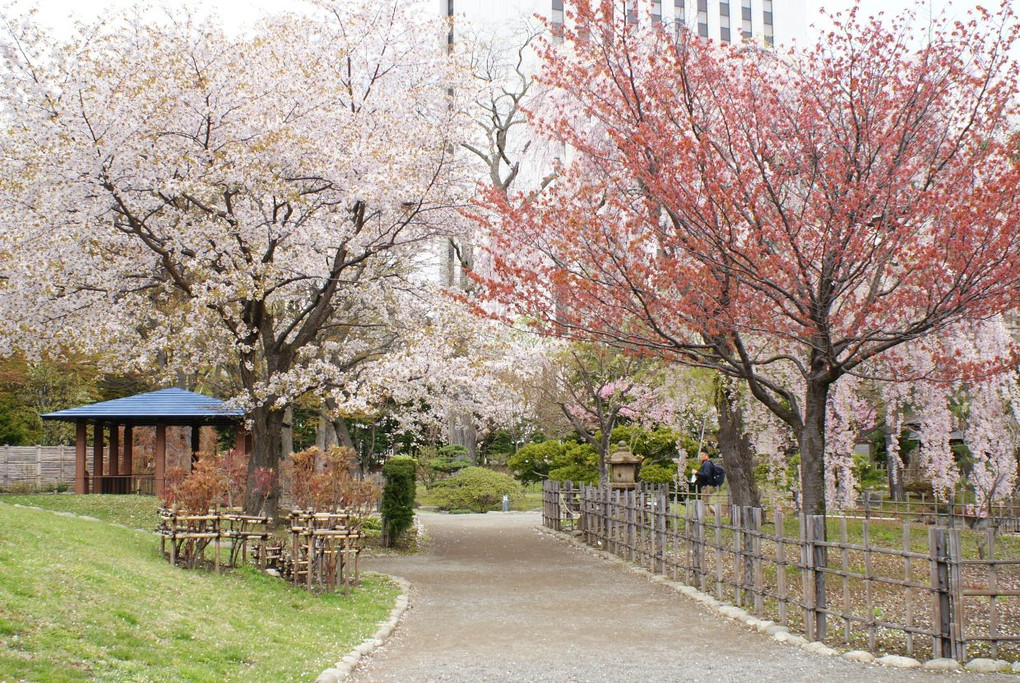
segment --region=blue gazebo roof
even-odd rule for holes
[[[221,400],[178,388],[170,388],[128,397],[43,414],[42,419],[76,422],[115,422],[121,424],[152,425],[156,424],[177,425],[235,425],[244,418],[244,411],[230,408]]]

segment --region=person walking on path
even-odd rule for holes
[[[702,451],[699,455],[700,467],[696,474],[696,485],[701,499],[705,505],[707,515],[715,516],[717,507],[722,502],[717,500],[715,495],[721,488],[721,479],[725,476],[719,472],[722,468],[711,460],[706,452]]]

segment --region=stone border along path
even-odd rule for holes
[[[418,521],[429,531],[427,550],[416,555],[363,557],[363,568],[406,578],[396,580],[403,591],[392,613],[376,635],[319,677],[318,682],[353,681],[710,681],[714,683],[823,680],[828,681],[939,681],[961,668],[954,662],[939,659],[925,664],[903,657],[875,658],[861,651],[842,653],[789,632],[691,588],[630,565],[605,552],[584,546],[571,536],[541,528],[539,513],[490,513],[483,515],[447,515],[419,512]],[[1014,675],[990,672],[977,681],[1018,681]]]

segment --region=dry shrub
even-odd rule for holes
[[[207,457],[196,462],[190,474],[185,467],[173,467],[167,471],[165,479],[165,493],[163,503],[164,507],[178,511],[185,511],[195,514],[203,514],[220,505],[226,500],[229,486],[228,478],[218,466],[216,458]]]
[[[354,517],[363,517],[370,513],[379,497],[378,487],[369,482],[356,479],[351,474],[357,456],[353,449],[341,446],[333,446],[326,452],[314,447],[293,454],[288,472],[291,485],[291,492],[296,508],[324,512],[349,512]]]

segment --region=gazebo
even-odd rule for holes
[[[75,493],[129,493],[145,489],[161,497],[164,491],[166,464],[166,427],[171,426],[186,426],[191,428],[192,463],[196,459],[199,448],[199,428],[203,426],[233,426],[237,427],[236,448],[247,453],[251,452],[251,440],[244,428],[244,411],[227,407],[223,401],[179,388],[171,388],[59,411],[42,415],[42,419],[72,422],[76,423]],[[133,430],[135,426],[155,426],[154,474],[151,488],[142,485],[150,477],[133,474]],[[87,428],[91,424],[93,428],[93,464],[90,478],[86,475]],[[109,437],[109,458],[104,458],[107,430]],[[120,427],[124,428],[123,448],[120,442]]]

